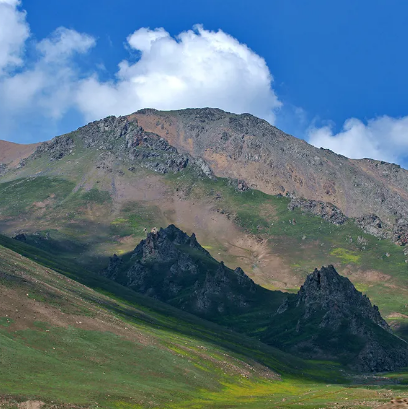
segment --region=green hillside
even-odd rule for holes
[[[403,385],[387,384],[386,378],[382,378],[383,386],[374,384],[381,378],[365,379],[366,385],[357,386],[358,378],[340,372],[337,366],[328,362],[310,363],[290,357],[277,350],[130,291],[114,284],[109,288],[93,290],[61,275],[1,246],[0,251],[0,321],[1,367],[8,370],[0,370],[0,392],[3,407],[15,407],[19,402],[42,401],[48,406],[68,404],[83,407],[132,408],[236,408],[299,407],[316,408],[341,402],[345,408],[363,407],[368,402],[388,401],[390,396],[405,396]],[[404,383],[404,375],[389,375]],[[27,253],[29,245],[21,245],[21,251]]]

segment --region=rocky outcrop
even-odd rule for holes
[[[297,198],[293,198],[289,204],[288,209],[292,211],[296,208],[298,208],[303,212],[309,213],[320,217],[336,225],[342,225],[349,219],[340,211],[341,210],[332,204],[320,201],[301,199]]]
[[[369,215],[364,215],[354,220],[356,225],[362,229],[366,233],[382,239],[389,238],[391,237],[390,231],[390,227],[384,224],[378,216],[374,214],[367,214]]]
[[[342,324],[342,320],[347,319],[352,327],[356,327],[351,321],[362,318],[369,320],[390,333],[391,329],[381,316],[377,307],[372,305],[369,299],[357,290],[348,278],[339,275],[333,266],[331,265],[320,270],[316,269],[312,274],[308,275],[304,284],[299,290],[296,305],[297,307],[301,306],[304,310],[303,320],[307,320],[316,313],[323,311],[325,312],[321,320],[320,327],[327,327],[337,331]]]
[[[257,303],[257,297],[266,291],[257,285],[239,268],[232,270],[213,259],[207,251],[198,243],[194,234],[188,235],[173,225],[166,228],[151,232],[135,249],[129,261],[125,263],[122,259],[115,255],[110,259],[110,265],[103,275],[137,291],[169,303],[177,307],[205,317],[216,317],[217,315],[244,312]]]
[[[0,176],[4,175],[7,171],[7,165],[0,163]]]
[[[406,342],[393,335],[392,330],[381,316],[377,307],[372,305],[367,297],[355,289],[354,285],[345,277],[340,276],[332,265],[313,272],[308,277],[295,298],[286,300],[277,311],[274,326],[277,327],[279,322],[283,320],[288,320],[289,324],[285,329],[286,333],[276,337],[278,342],[283,343],[289,339],[289,350],[308,358],[327,359],[339,358],[354,369],[365,372],[377,372],[394,370],[408,365],[408,346]]]
[[[401,218],[396,221],[396,222],[393,228],[393,234],[392,236],[395,243],[401,246],[405,246],[408,242],[408,218]]]
[[[27,238],[25,234],[23,233],[18,233],[16,234],[12,237],[12,238],[18,241],[25,242],[27,241]]]
[[[213,173],[203,158],[194,158],[187,154],[180,154],[177,149],[169,144],[167,140],[153,133],[144,131],[136,121],[129,121],[127,117],[119,117],[111,116],[91,123],[70,134],[61,136],[40,145],[32,156],[34,159],[48,154],[50,161],[58,160],[72,153],[77,144],[86,149],[94,149],[100,151],[100,160],[96,168],[112,171],[110,164],[112,158],[127,163],[129,168],[135,169],[136,165],[162,174],[180,172],[189,166],[197,172],[200,176],[213,177]],[[103,161],[107,153],[111,156],[109,161]]]
[[[33,155],[35,158],[40,157],[44,154],[49,155],[51,161],[59,160],[68,155],[71,154],[75,146],[73,138],[68,134],[66,134],[55,138],[38,146],[36,150]],[[25,165],[19,163],[23,166]]]

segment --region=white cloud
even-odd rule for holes
[[[128,36],[126,46],[132,57],[119,63],[118,70],[111,81],[102,81],[98,76],[100,65],[95,65],[93,72],[83,72],[76,62],[78,54],[86,54],[96,43],[94,37],[61,27],[39,42],[31,39],[25,12],[20,9],[20,0],[0,0],[0,121],[2,125],[2,138],[10,138],[11,131],[16,133],[23,127],[21,117],[26,124],[35,119],[38,124],[40,117],[44,122],[52,119],[56,124],[70,110],[81,114],[89,121],[109,115],[124,115],[142,108],[177,109],[192,107],[217,107],[237,113],[249,112],[274,122],[276,110],[281,104],[272,88],[273,79],[264,59],[234,38],[220,30],[216,32],[205,30],[201,25],[173,37],[162,28],[153,29],[141,28]],[[25,47],[30,47],[30,53],[25,53]]]
[[[170,35],[162,28],[156,28],[155,30],[151,30],[147,28],[141,28],[133,33],[132,35],[128,36],[127,40],[130,46],[136,50],[145,51],[149,51],[151,48],[154,42],[162,38],[168,37]]]
[[[119,66],[115,81],[101,82],[96,75],[83,81],[77,99],[78,106],[89,120],[113,114],[126,114],[135,110],[148,107],[165,110],[192,107],[216,107],[237,113],[250,112],[274,122],[274,110],[281,105],[271,86],[273,79],[264,59],[234,38],[220,30],[216,32],[206,30],[201,26],[197,26],[192,30],[183,32],[174,38],[162,28],[153,30],[141,28],[128,37],[128,45],[140,53],[140,57],[136,62],[122,61]]]
[[[89,35],[80,33],[74,30],[68,29],[64,27],[60,27],[54,31],[51,36],[43,40],[37,44],[37,48],[42,54],[42,62],[47,63],[54,62],[61,63],[72,57],[76,53],[83,54],[89,51],[96,43],[95,39]]]
[[[24,12],[19,10],[19,2],[10,0],[0,0],[0,75],[0,118],[3,133],[10,132],[18,132],[20,123],[30,119],[30,114],[37,117],[60,119],[66,111],[72,107],[80,73],[74,62],[75,55],[86,53],[96,42],[91,36],[61,27],[56,30],[47,38],[39,42],[33,42],[33,54],[37,57],[33,60],[28,61],[24,57],[24,48],[29,37],[29,29]]]
[[[408,155],[408,116],[400,118],[394,118],[387,116],[383,116],[377,118],[368,120],[366,124],[360,120],[355,118],[348,119],[344,124],[341,132],[334,134],[331,126],[327,126],[319,128],[313,128],[309,130],[309,142],[316,147],[322,147],[330,149],[335,152],[351,158],[370,158],[388,161],[389,162],[402,162]]]
[[[18,10],[18,7],[20,2],[16,0],[0,0],[0,78],[9,69],[18,66],[22,64],[22,58],[21,58],[25,42],[29,35],[29,28],[25,20],[25,12]]]

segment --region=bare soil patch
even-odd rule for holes
[[[26,158],[31,155],[40,144],[39,143],[35,144],[27,144],[29,145],[18,144],[6,141],[0,140],[0,163],[4,163],[12,166],[16,166],[22,159]]]

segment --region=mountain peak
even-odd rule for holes
[[[209,254],[197,241],[194,233],[190,236],[178,228],[173,223],[167,227],[158,229],[154,228],[147,235],[146,239],[141,241],[135,249],[133,257],[137,257],[144,262],[148,261],[163,262],[167,262],[175,260],[178,258],[180,252],[177,246],[184,246],[195,249],[209,257]]]
[[[333,266],[329,265],[320,269],[315,269],[307,278],[297,295],[292,299],[285,301],[277,311],[278,322],[286,322],[285,332],[281,334],[281,341],[291,339],[287,346],[293,352],[298,353],[302,356],[311,358],[331,359],[336,356],[357,370],[374,372],[391,370],[408,365],[408,344],[394,335],[388,325],[382,317],[377,307],[372,305],[369,299],[355,288],[348,278],[339,275]],[[279,336],[275,336],[275,341],[280,342]]]
[[[322,323],[323,326],[338,327],[341,325],[341,320],[345,318],[352,320],[357,315],[368,319],[387,331],[391,332],[391,329],[381,316],[377,306],[373,306],[368,298],[356,289],[349,279],[338,274],[333,265],[320,268],[320,270],[316,269],[306,279],[298,294],[298,300],[297,305],[303,305],[306,311],[305,318],[309,317],[314,313],[318,311],[327,311]]]
[[[232,270],[225,266],[224,262],[218,262],[198,243],[194,233],[190,236],[172,224],[165,228],[153,229],[137,246],[127,262],[116,256],[112,258],[109,266],[104,275],[116,281],[137,291],[169,303],[177,307],[205,317],[215,317],[225,313],[234,313],[248,310],[252,304],[257,302],[256,296],[266,291],[259,287],[239,268]]]

